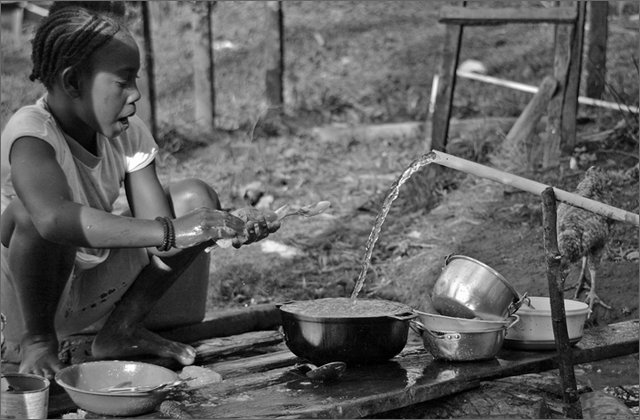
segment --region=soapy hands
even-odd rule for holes
[[[232,244],[236,249],[244,245],[256,242],[265,238],[270,234],[276,232],[281,226],[278,216],[275,212],[268,210],[262,210],[251,207],[245,207],[231,212],[231,214],[239,218],[244,221],[244,229],[242,233],[232,239]]]
[[[246,230],[245,220],[228,212],[202,207],[192,211],[185,215],[173,220],[175,232],[176,248],[189,248],[205,242],[215,241],[226,238],[229,239],[244,235]]]

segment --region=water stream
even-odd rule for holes
[[[374,224],[366,244],[364,256],[361,265],[361,271],[354,287],[351,297],[354,302],[363,287],[367,272],[369,267],[373,249],[379,237],[380,232],[394,200],[398,197],[399,191],[403,184],[414,174],[421,169],[435,160],[435,157],[432,153],[428,153],[413,161],[396,180],[390,188],[383,202],[381,209],[376,217]]]

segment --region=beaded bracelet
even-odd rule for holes
[[[157,249],[162,252],[165,252],[176,246],[175,232],[173,224],[170,218],[161,216],[163,217],[158,217],[154,220],[160,221],[163,224],[164,236],[162,245],[158,246]]]

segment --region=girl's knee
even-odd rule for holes
[[[40,236],[36,229],[28,212],[19,200],[15,197],[2,214],[0,225],[0,233],[1,241],[4,246],[8,247],[12,236],[14,235],[14,231],[18,228],[20,232],[25,233],[30,236],[36,237]]]
[[[220,209],[221,207],[217,192],[209,185],[200,179],[190,178],[170,184],[167,189],[172,203],[175,216],[178,217],[194,209],[201,207],[206,207]]]

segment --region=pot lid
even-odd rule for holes
[[[282,305],[280,310],[294,314],[303,315],[312,317],[333,318],[368,318],[403,314],[413,312],[410,307],[401,303],[384,300],[340,298],[323,298],[321,299],[289,302]]]

